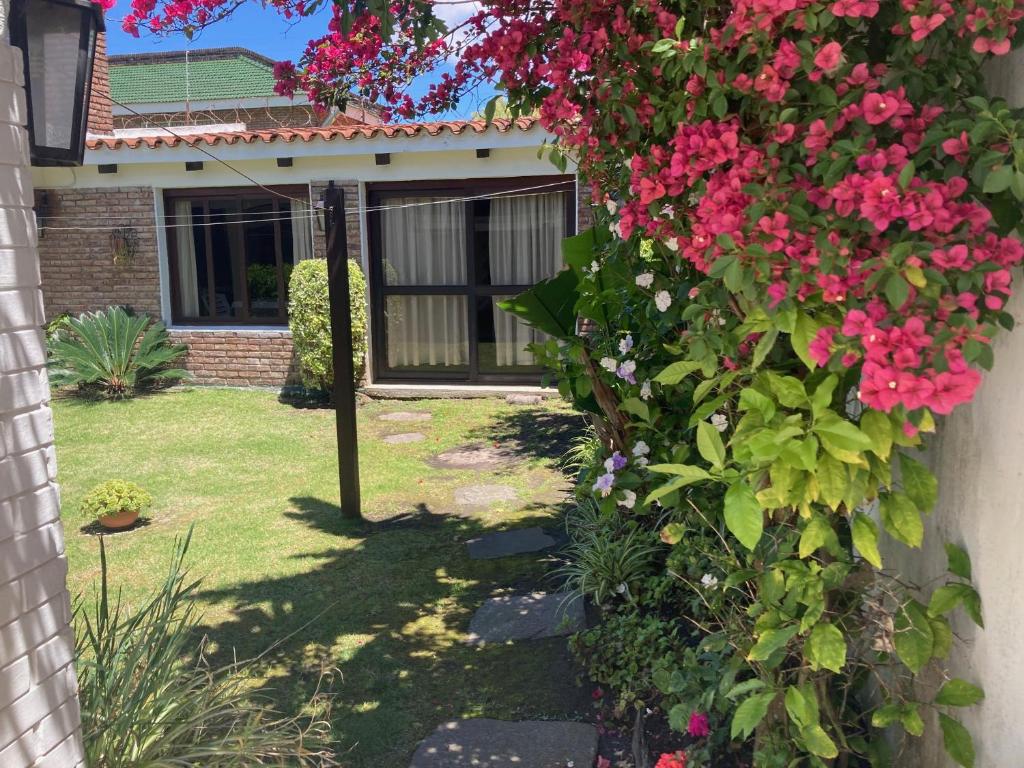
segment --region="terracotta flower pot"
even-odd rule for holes
[[[139,516],[138,511],[126,511],[111,515],[99,516],[98,521],[103,528],[115,530],[127,528],[135,523]]]

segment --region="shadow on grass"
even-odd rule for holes
[[[526,457],[559,460],[572,446],[573,440],[584,432],[587,423],[580,414],[570,412],[554,411],[542,408],[523,408],[495,416],[486,426],[468,434],[471,439],[483,440],[508,446],[508,450]]]
[[[576,671],[563,638],[479,647],[466,645],[465,634],[472,614],[488,596],[507,590],[549,589],[543,558],[536,554],[486,561],[469,560],[463,542],[493,530],[479,520],[434,512],[428,501],[419,502],[407,512],[376,522],[344,519],[337,505],[319,498],[291,498],[292,508],[284,516],[336,538],[336,546],[297,556],[296,572],[200,594],[206,604],[227,604],[232,614],[228,620],[201,628],[213,644],[216,662],[255,657],[274,646],[258,663],[258,671],[283,712],[296,713],[313,692],[323,668],[338,668],[333,719],[337,748],[347,767],[406,765],[417,743],[443,722],[466,717],[581,719],[589,710],[587,695],[575,685]],[[554,526],[549,507],[539,507],[516,519],[515,526]]]

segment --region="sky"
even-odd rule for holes
[[[330,11],[326,7],[314,15],[297,21],[285,19],[274,10],[265,8],[256,0],[244,3],[228,18],[203,30],[190,41],[182,33],[164,36],[142,33],[137,39],[121,30],[121,20],[130,8],[129,0],[118,0],[115,6],[106,13],[108,50],[111,55],[131,53],[153,52],[235,46],[248,48],[275,60],[298,60],[310,39],[322,36],[326,30]],[[474,111],[480,111],[494,92],[488,89],[464,99],[457,110],[440,117],[470,117]],[[416,83],[410,91],[414,98],[426,92],[430,79]],[[456,6],[468,16],[472,5]]]

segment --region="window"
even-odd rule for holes
[[[308,198],[308,191],[302,188],[277,189],[282,198],[263,189],[208,190],[168,193],[165,200],[170,258],[170,272],[174,321],[179,323],[276,325],[287,323],[287,290],[293,264],[312,255],[310,208],[291,201]]]
[[[498,302],[556,274],[561,267],[561,240],[574,232],[574,179],[550,178],[450,183],[435,188],[379,185],[371,190],[371,226],[371,278],[373,289],[375,379],[381,380],[418,378],[469,381],[508,380],[537,381],[540,370],[526,346],[544,337],[498,307]]]

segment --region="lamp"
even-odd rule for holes
[[[80,166],[83,160],[93,64],[97,33],[104,30],[102,10],[88,0],[13,0],[10,18],[11,43],[22,49],[28,108],[28,126],[32,164],[39,166]]]

